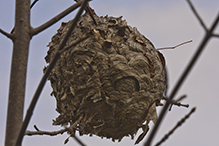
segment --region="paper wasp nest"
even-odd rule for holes
[[[152,43],[134,28],[128,26],[126,21],[121,19],[121,17],[117,18],[107,16],[103,17],[94,16],[98,24],[96,27],[89,15],[85,13],[80,19],[66,44],[67,48],[63,51],[55,67],[52,71],[49,77],[53,90],[52,94],[55,96],[57,103],[57,112],[61,114],[53,121],[53,125],[71,125],[81,117],[80,123],[76,125],[80,135],[87,134],[94,134],[101,137],[112,138],[113,141],[117,139],[120,140],[125,136],[129,136],[133,137],[140,127],[144,130],[145,134],[148,129],[148,124],[151,120],[155,123],[157,118],[156,107],[163,95],[165,85],[164,60],[162,56],[154,47]],[[55,52],[68,29],[72,21],[62,24],[57,33],[52,37],[52,41],[48,45],[50,48],[45,58],[47,63],[50,63]],[[87,36],[89,36],[76,45],[70,46],[73,43]]]

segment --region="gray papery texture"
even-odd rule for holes
[[[61,55],[55,67],[52,71],[49,78],[53,89],[52,95],[56,97],[57,105],[56,111],[61,114],[53,122],[54,125],[58,125],[65,126],[69,124],[71,125],[82,116],[84,116],[77,126],[80,135],[87,134],[93,134],[104,137],[121,140],[125,136],[130,136],[133,138],[138,129],[142,128],[144,132],[143,135],[148,131],[148,124],[151,120],[155,123],[157,119],[156,105],[163,96],[166,82],[164,68],[165,63],[161,53],[158,52],[150,41],[137,31],[138,30],[127,25],[127,22],[120,17],[116,18],[107,16],[103,17],[99,17],[94,14],[97,24],[95,26],[89,15],[85,13],[80,19],[74,31],[68,41],[66,47],[70,46],[72,42],[74,42],[88,35],[90,36],[76,45],[63,50]],[[54,54],[69,26],[72,21],[67,23],[63,23],[48,45],[50,48],[45,58],[47,63],[50,63]],[[145,125],[143,123],[147,121]]]

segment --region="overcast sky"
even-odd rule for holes
[[[202,28],[185,0],[124,0],[93,0],[90,4],[91,6],[99,16],[123,16],[130,26],[135,27],[152,42],[156,48],[163,47],[173,46],[185,41],[193,39],[192,43],[180,47],[174,50],[163,50],[162,52],[165,57],[167,64],[169,80],[169,94],[196,50],[203,38],[204,32]],[[192,107],[197,107],[196,112],[162,145],[167,146],[195,146],[218,145],[219,121],[219,76],[219,63],[218,59],[219,53],[219,38],[212,38],[208,43],[203,53],[187,78],[176,97],[186,94],[187,98],[181,102],[191,105],[188,109],[183,107],[173,107],[171,112],[168,112],[152,144],[157,142],[183,117],[190,111]],[[54,25],[43,32],[32,38],[30,45],[29,60],[28,64],[25,105],[25,113],[37,86],[43,74],[43,69],[46,64],[44,58],[48,49],[46,46],[50,41],[52,37],[63,21],[65,22],[70,20],[75,16],[75,11]],[[6,120],[8,96],[10,71],[12,52],[12,42],[0,33],[0,145],[4,145]],[[30,123],[28,129],[33,130],[34,123],[42,130],[46,130],[50,131],[62,128],[58,126],[52,126],[52,119],[56,118],[58,114],[55,110],[56,107],[55,98],[50,96],[52,90],[48,81],[38,102]],[[33,27],[37,27],[45,22],[74,3],[73,0],[39,0],[31,12],[31,23]],[[219,0],[192,0],[198,12],[208,27],[210,27],[219,11]],[[11,0],[0,0],[0,28],[8,32],[10,32],[14,24],[15,2]],[[65,134],[53,137],[47,136],[25,136],[22,146],[42,146],[53,145],[62,146],[64,141],[68,136]],[[120,143],[94,136],[93,137],[85,136],[79,137],[83,142],[89,146],[109,146],[113,145],[128,146],[132,146],[141,131],[139,131],[134,141],[129,137],[123,139]],[[72,138],[66,145],[69,146],[78,145]],[[219,33],[219,27],[215,32]],[[158,107],[159,112],[162,107]],[[153,124],[150,124],[152,130]],[[143,142],[138,145],[143,145]]]

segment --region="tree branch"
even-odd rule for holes
[[[167,47],[155,49],[158,50],[170,49],[174,49],[182,45],[192,42],[192,40],[191,40],[184,42],[172,47]]]
[[[14,39],[14,36],[13,35],[8,33],[1,29],[0,28],[0,33],[1,33],[12,40]]]
[[[25,135],[29,136],[38,135],[44,135],[55,136],[59,134],[63,134],[63,133],[68,131],[68,128],[66,128],[56,131],[51,131],[53,132],[49,131],[51,132],[47,131],[40,131],[42,130],[34,131],[28,131],[28,129],[25,133]]]
[[[34,127],[36,130],[37,131],[28,131],[28,129],[25,133],[25,135],[29,136],[38,135],[44,135],[55,136],[59,134],[61,134],[61,135],[66,132],[70,133],[70,137],[72,137],[79,143],[83,146],[85,145],[80,139],[79,141],[79,137],[78,139],[76,135],[75,137],[75,131],[73,130],[79,130],[76,128],[77,124],[79,124],[82,119],[83,119],[84,115],[81,115],[77,121],[75,121],[75,123],[70,126],[60,130],[56,131],[48,132],[50,131],[43,131],[39,130],[39,129],[35,124]],[[69,136],[65,141],[64,143],[66,144],[69,140]]]
[[[179,99],[175,100],[171,100],[168,98],[164,97],[162,98],[168,102],[170,102],[170,106],[169,110],[170,112],[173,105],[174,105],[186,107],[188,108],[189,106],[189,104],[183,104],[179,102],[181,100],[185,98],[187,96],[185,95],[181,96]]]
[[[217,25],[219,21],[219,13],[212,25],[210,29],[208,31],[206,28],[206,32],[204,37],[202,41],[194,55],[189,63],[183,73],[174,87],[174,88],[169,97],[170,101],[171,100],[173,99],[175,95],[178,91],[182,84],[185,80],[191,70],[195,64],[198,58],[201,54],[209,40],[212,36],[212,34]],[[163,119],[170,104],[171,103],[167,102],[166,103],[163,108],[156,123],[151,132],[148,139],[145,143],[144,146],[150,146],[153,139],[154,138],[160,124]],[[191,3],[190,1],[187,2]]]
[[[25,135],[31,136],[34,135],[44,135],[55,136],[59,134],[64,134],[62,133],[67,132],[72,133],[72,132],[74,129],[77,130],[76,125],[77,127],[77,123],[78,125],[82,119],[83,119],[84,115],[81,115],[79,119],[76,121],[70,126],[60,130],[56,131],[48,132],[50,131],[43,131],[39,130],[39,129],[35,124],[34,127],[36,130],[37,131],[28,131],[28,129],[25,133]]]
[[[191,8],[193,12],[199,21],[202,26],[205,30],[205,31],[209,31],[208,30],[206,26],[201,18],[194,7],[190,0],[188,0],[186,1],[190,4],[189,5]]]
[[[171,134],[173,134],[174,131],[178,128],[189,118],[191,114],[195,112],[196,108],[195,107],[191,109],[193,110],[189,111],[191,112],[187,114],[184,118],[179,121],[171,131],[169,131],[169,133],[164,136],[155,146],[158,146],[164,142],[166,141],[164,140],[167,140]]]
[[[97,23],[93,15],[93,12],[91,12],[91,7],[90,9],[89,4],[87,4],[87,6],[85,8],[86,12],[88,12],[93,21],[96,26],[97,24]],[[75,0],[73,1],[79,2],[81,0]]]
[[[35,107],[40,95],[43,88],[51,71],[55,65],[58,59],[60,54],[59,51],[63,49],[66,44],[67,41],[72,32],[76,26],[77,23],[88,1],[89,0],[84,0],[82,3],[81,7],[75,17],[73,22],[61,43],[60,44],[59,48],[57,49],[51,62],[45,73],[42,78],[32,99],[31,104],[30,104],[28,109],[24,120],[21,128],[16,142],[16,146],[20,146],[22,142],[23,138],[24,135],[30,120],[33,113],[33,111]]]
[[[213,37],[219,37],[219,34],[212,34]]]
[[[31,36],[33,36],[41,32],[49,27],[54,24],[61,19],[76,9],[82,4],[82,1],[79,2],[71,6],[59,14],[48,21],[40,26],[36,28],[33,28],[31,32]]]
[[[40,0],[36,0],[31,4],[30,9],[35,5],[37,1],[38,1]],[[15,28],[14,26],[10,33],[12,34],[14,32],[14,28]]]
[[[13,43],[13,49],[11,66],[10,77],[10,84],[8,97],[7,118],[6,126],[5,139],[5,146],[14,146],[20,130],[23,120],[23,113],[24,105],[25,93],[27,68],[29,49],[30,39],[30,0],[16,0],[15,7],[15,33],[10,35],[14,36]]]
[[[39,0],[33,0],[35,1],[31,4],[30,9],[36,4]]]

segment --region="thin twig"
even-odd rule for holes
[[[25,135],[29,136],[38,135],[44,135],[55,136],[59,134],[64,134],[62,133],[67,132],[68,129],[66,128],[64,129],[63,129],[56,131],[51,131],[53,132],[49,131],[40,131],[42,130],[36,131],[28,131],[28,129],[25,133]]]
[[[34,125],[34,127],[36,131],[40,131],[36,125]]]
[[[30,8],[31,8],[40,0],[33,0],[35,1],[31,4]]]
[[[219,34],[214,34],[211,36],[215,37],[219,37]]]
[[[162,98],[168,102],[170,102],[170,106],[169,110],[170,112],[173,105],[174,105],[186,107],[188,108],[189,106],[189,104],[183,104],[179,102],[181,100],[185,98],[187,96],[185,95],[181,96],[179,99],[175,100],[171,100],[168,98],[164,97]]]
[[[91,10],[89,6],[89,4],[87,4],[86,8],[85,6],[85,11],[88,12],[93,21],[96,26],[97,24],[97,23],[93,15],[93,11],[92,13]],[[74,1],[79,2],[81,0],[76,0]]]
[[[191,70],[196,62],[198,58],[201,54],[210,38],[212,37],[212,34],[217,25],[219,21],[219,14],[218,14],[211,27],[209,31],[208,29],[202,41],[197,50],[192,58],[190,62],[184,71],[181,77],[180,77],[173,90],[169,97],[170,101],[171,100],[173,99],[175,95],[178,91],[182,84],[185,80]],[[162,120],[163,120],[170,103],[168,102],[167,101],[163,108],[156,123],[151,132],[148,139],[145,143],[144,146],[150,146],[152,141],[155,136],[156,133],[159,127]]]
[[[82,145],[80,146],[86,146],[75,134],[74,136],[70,136],[72,137],[80,144]]]
[[[91,10],[89,6],[87,5],[85,10],[88,12],[93,21],[96,26],[97,24],[97,23],[93,15],[93,11],[92,13]]]
[[[20,131],[16,142],[16,146],[17,146],[21,145],[23,138],[24,134],[26,130],[32,115],[37,102],[47,79],[51,71],[55,65],[59,57],[59,51],[63,49],[66,44],[67,41],[72,32],[76,26],[77,22],[79,19],[88,1],[89,0],[84,0],[81,6],[81,7],[75,17],[73,22],[61,43],[54,56],[50,64],[41,80],[33,97],[28,109],[23,123]]]
[[[171,134],[173,134],[174,131],[178,128],[189,118],[191,114],[195,112],[196,108],[194,108],[196,107],[192,108],[192,110],[183,118],[178,122],[172,130],[168,132],[169,133],[165,135],[155,146],[158,146],[164,142],[166,141],[164,140],[167,140]]]
[[[27,131],[26,130],[25,135],[29,136],[38,135],[44,135],[55,136],[59,134],[61,134],[61,135],[66,132],[69,132],[71,134],[70,137],[73,137],[77,142],[83,146],[85,146],[85,144],[78,138],[77,137],[74,133],[74,130],[79,130],[76,128],[77,124],[79,124],[82,119],[83,119],[84,115],[81,115],[77,121],[75,121],[75,123],[70,126],[60,130],[56,131],[43,131],[39,130],[39,129],[35,124],[34,127],[36,130],[37,131]],[[69,138],[69,136],[65,141],[64,143],[66,144],[68,142]]]
[[[1,29],[0,28],[0,33],[1,33],[12,40],[14,39],[13,35],[8,33]]]
[[[184,42],[172,47],[170,47],[158,48],[155,50],[159,50],[170,49],[174,49],[182,45],[192,42],[192,40],[191,40]]]
[[[206,26],[201,18],[194,7],[190,0],[188,0],[186,1],[190,4],[189,5],[191,8],[196,17],[199,21],[201,25],[202,25],[205,30],[205,31],[209,31],[208,30]]]
[[[181,96],[179,99],[175,100],[172,100],[172,102],[170,106],[169,110],[170,112],[173,105],[174,105],[187,107],[188,109],[189,105],[190,104],[182,104],[178,101],[180,101],[186,97],[186,95]]]
[[[31,136],[34,135],[45,135],[54,136],[59,134],[63,134],[65,132],[69,132],[71,133],[74,129],[77,130],[76,126],[78,125],[76,124],[79,124],[81,120],[82,120],[84,116],[82,116],[84,115],[80,116],[78,120],[74,122],[71,126],[65,128],[57,131],[51,131],[53,132],[49,131],[45,131],[39,130],[39,129],[35,124],[34,127],[36,130],[37,131],[28,131],[28,129],[25,133],[25,135]]]
[[[72,134],[70,136],[74,138],[80,145],[81,143],[81,146],[85,146],[85,145],[80,139],[79,140],[75,134],[75,132],[71,133],[73,132],[69,132]],[[84,117],[84,115],[81,115],[77,121],[71,126],[69,128],[73,127],[75,130],[78,123],[79,124]]]
[[[71,6],[59,14],[48,21],[40,26],[36,28],[33,28],[31,31],[31,36],[33,36],[41,32],[49,27],[54,24],[61,19],[76,9],[82,4],[82,1],[79,2]]]

